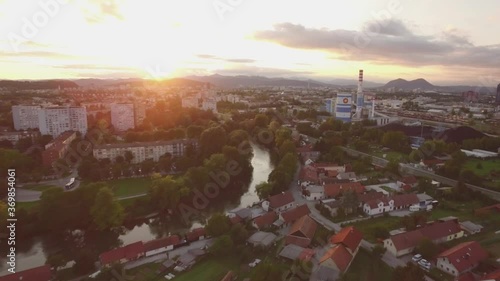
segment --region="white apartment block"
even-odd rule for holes
[[[137,103],[135,104],[134,105],[134,116],[135,126],[138,126],[142,125],[146,117],[146,105],[138,103]]]
[[[134,112],[134,104],[117,103],[111,105],[111,122],[113,126],[116,131],[126,131],[135,127]]]
[[[38,113],[39,127],[41,135],[51,135],[55,138],[66,131],[75,131],[79,132],[83,135],[87,134],[87,116],[85,107],[49,107],[45,108],[41,108]]]
[[[12,109],[14,128],[17,130],[26,130],[31,128],[35,129],[39,128],[39,124],[38,113],[40,106],[20,105],[13,105]]]
[[[196,149],[198,145],[197,140],[182,140],[165,141],[147,142],[125,143],[99,145],[93,148],[93,157],[99,160],[108,158],[112,161],[114,161],[118,155],[124,157],[126,151],[130,151],[133,156],[132,163],[137,164],[149,159],[151,159],[156,162],[160,159],[160,157],[168,153],[175,157],[184,155],[188,145],[192,145]]]
[[[197,97],[186,97],[182,98],[182,107],[185,108],[199,108],[200,106],[199,98]]]
[[[217,102],[215,98],[207,98],[209,99],[204,99],[202,103],[202,109],[205,110],[209,110],[213,112],[217,112]]]

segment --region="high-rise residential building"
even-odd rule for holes
[[[39,125],[38,112],[41,106],[20,105],[16,105],[12,107],[12,111],[14,127],[17,130],[38,129]]]
[[[111,122],[113,126],[116,131],[126,131],[135,127],[134,112],[134,104],[130,103],[131,104],[125,103],[117,103],[111,105]]]
[[[134,118],[135,126],[139,126],[142,125],[146,117],[146,107],[145,105],[140,103],[136,103],[135,105],[134,103]]]
[[[496,103],[496,104],[500,104],[500,83],[497,87],[496,100],[495,99]]]
[[[87,116],[85,107],[48,107],[46,108],[40,108],[38,116],[40,133],[43,135],[51,135],[55,138],[63,133],[67,131],[75,131],[79,132],[83,135],[85,135],[88,129],[87,124]]]

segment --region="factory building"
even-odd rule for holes
[[[353,98],[351,93],[338,93],[337,96],[335,104],[335,118],[344,122],[351,122],[352,116],[352,98]]]

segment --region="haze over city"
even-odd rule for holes
[[[409,79],[425,78],[438,85],[451,85],[462,84],[496,86],[492,78],[500,76],[500,37],[490,28],[500,25],[499,10],[496,0],[481,1],[480,5],[465,1],[318,1],[194,1],[161,1],[157,0],[137,1],[122,0],[92,1],[49,1],[53,5],[42,5],[37,1],[0,0],[0,34],[0,77],[4,79],[107,78],[153,78],[167,78],[191,75],[254,75],[320,79],[349,78],[361,67],[371,74],[366,80],[383,83],[398,78]]]

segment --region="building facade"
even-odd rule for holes
[[[29,138],[34,142],[36,138],[40,136],[40,133],[37,131],[21,131],[19,132],[0,132],[0,141],[6,140],[10,142],[14,145],[17,144],[18,141],[22,139]]]
[[[195,140],[182,139],[182,140],[148,142],[125,143],[109,144],[95,146],[93,150],[93,156],[99,160],[109,158],[112,162],[119,156],[124,157],[126,151],[130,151],[134,157],[131,162],[135,164],[143,162],[150,159],[156,162],[165,154],[169,153],[174,157],[183,156],[190,145],[196,150],[198,146],[198,142]]]
[[[113,126],[116,131],[126,131],[135,127],[135,123],[134,104],[118,103],[120,104],[111,104],[111,122]]]
[[[41,135],[51,135],[55,138],[63,133],[67,131],[72,131],[79,132],[84,136],[87,132],[87,116],[85,107],[48,107],[46,108],[41,108],[38,112],[39,127]]]
[[[338,93],[337,96],[335,104],[335,118],[344,122],[351,122],[352,116],[352,94],[348,93]]]
[[[39,123],[38,114],[41,106],[39,106],[14,105],[16,106],[12,106],[12,111],[14,127],[16,130],[20,130],[35,129],[39,128]]]
[[[72,131],[67,131],[62,134],[52,141],[45,146],[45,150],[42,153],[42,162],[45,167],[49,167],[53,166],[54,162],[65,157],[69,150],[71,146],[72,141],[76,139],[76,133]]]

